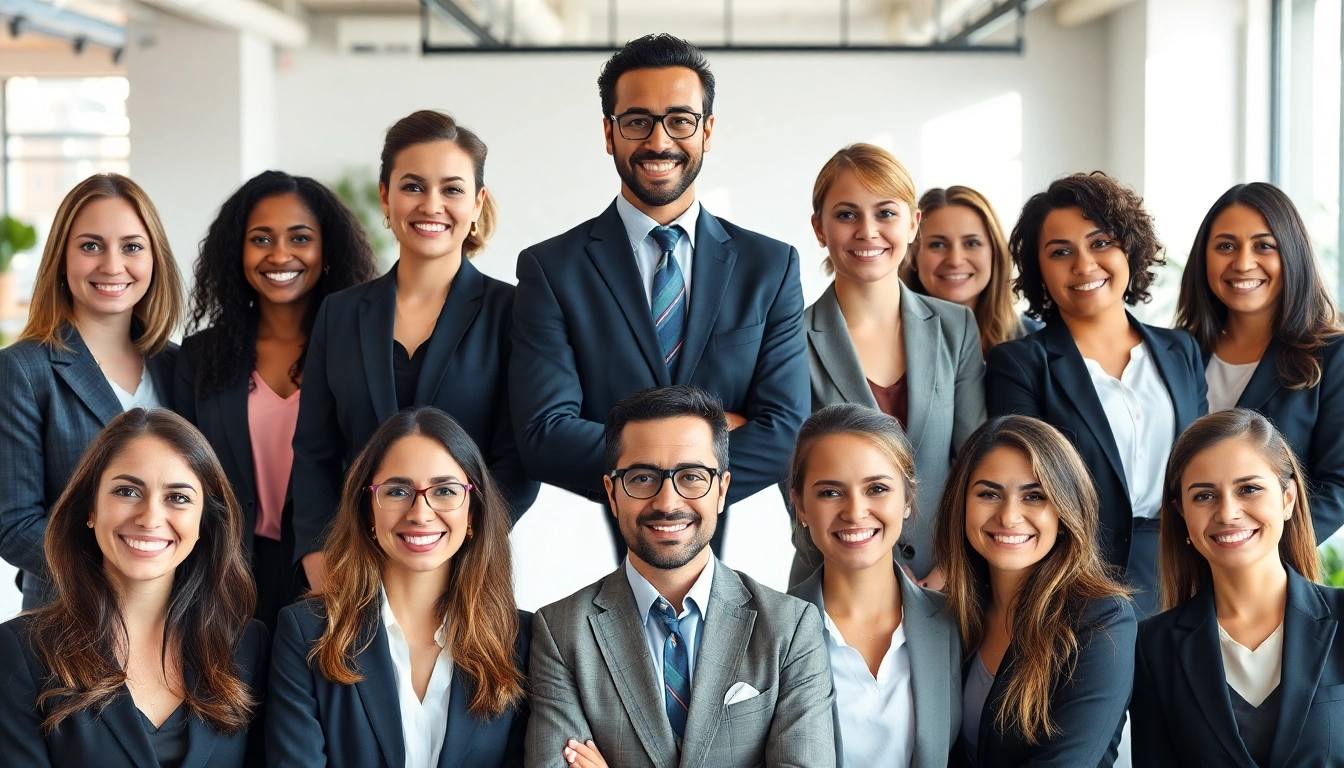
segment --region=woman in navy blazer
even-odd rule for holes
[[[252,617],[255,595],[241,550],[242,516],[217,459],[203,436],[181,417],[167,410],[134,408],[113,419],[92,443],[49,519],[46,553],[56,593],[52,603],[0,626],[0,762],[25,768],[161,768],[253,768],[264,763],[262,729],[253,725],[264,689],[270,635]]]
[[[99,430],[130,406],[170,405],[173,359],[178,348],[169,341],[182,316],[181,280],[159,216],[145,192],[131,180],[117,174],[95,174],[67,193],[52,224],[35,282],[27,325],[16,343],[0,351],[0,394],[6,405],[0,425],[0,556],[21,570],[24,610],[48,603],[52,596],[42,550],[49,511],[63,491],[80,457]]]
[[[1124,570],[1141,617],[1157,611],[1157,543],[1161,474],[1172,443],[1187,425],[1206,412],[1205,380],[1199,350],[1190,334],[1142,324],[1125,307],[1148,299],[1155,267],[1162,265],[1161,247],[1139,197],[1100,172],[1063,177],[1029,199],[1012,234],[1010,246],[1019,272],[1014,288],[1029,301],[1029,314],[1047,321],[1043,331],[994,347],[987,357],[986,388],[989,415],[1020,414],[1037,417],[1058,428],[1074,443],[1095,480],[1100,500],[1101,548],[1104,559]]]
[[[307,343],[319,305],[326,295],[370,280],[376,273],[375,259],[357,220],[332,192],[313,179],[267,170],[247,182],[223,204],[201,245],[192,297],[192,325],[198,331],[185,339],[177,359],[173,398],[176,410],[201,430],[220,458],[244,514],[244,546],[249,555],[258,594],[257,617],[273,632],[278,609],[294,601],[302,589],[293,557],[294,548],[289,487],[293,438]]]
[[[531,615],[516,610],[513,597],[508,504],[470,436],[446,414],[432,407],[416,407],[395,414],[378,429],[351,468],[325,552],[330,578],[324,593],[281,610],[273,653],[266,729],[269,765],[273,768],[342,768],[486,768],[521,765],[527,716],[521,670],[526,669]]]
[[[959,626],[964,659],[959,736],[949,758],[953,768],[1107,768],[1114,763],[1133,682],[1133,648],[1137,621],[1125,589],[1111,579],[1097,549],[1097,495],[1086,467],[1071,444],[1058,430],[1032,417],[1006,416],[991,419],[969,438],[944,489],[935,527],[936,554],[948,577],[946,608]]]
[[[1256,182],[1232,187],[1210,209],[1199,229],[1183,275],[1175,325],[1194,335],[1204,355],[1211,411],[1235,406],[1255,409],[1268,417],[1288,442],[1306,472],[1305,491],[1309,499],[1316,536],[1322,542],[1344,526],[1344,335],[1335,305],[1320,274],[1305,225],[1288,195],[1270,184]]]
[[[319,308],[306,353],[305,377],[294,443],[293,486],[296,552],[314,589],[323,587],[322,534],[337,508],[344,471],[381,423],[397,411],[415,405],[432,405],[452,415],[480,448],[504,492],[515,521],[531,505],[540,486],[524,475],[508,407],[508,369],[514,287],[481,274],[467,258],[482,249],[495,227],[495,205],[484,185],[485,143],[445,113],[421,110],[400,120],[388,130],[381,156],[380,187],[385,222],[400,243],[400,259],[385,277],[332,295]]]
[[[1261,413],[1239,408],[1211,414],[1193,423],[1174,447],[1166,476],[1161,538],[1163,588],[1167,611],[1140,624],[1131,712],[1133,765],[1158,768],[1200,765],[1277,768],[1338,765],[1344,746],[1344,637],[1338,630],[1344,614],[1344,591],[1321,586],[1319,561],[1307,494],[1300,489],[1301,469],[1289,445]]]

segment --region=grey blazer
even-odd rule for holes
[[[932,520],[954,455],[971,432],[987,419],[982,376],[985,369],[975,317],[966,307],[915,293],[901,284],[902,335],[907,361],[908,409],[907,435],[914,452],[918,488],[913,525],[908,522],[903,540],[914,549],[898,558],[921,578],[933,567]],[[853,403],[878,408],[849,336],[833,284],[804,313],[810,373],[813,411],[830,404]],[[812,546],[808,537],[794,537],[800,552]],[[812,549],[812,563],[821,561]]]
[[[819,615],[808,603],[775,591],[716,562],[709,603],[701,630],[682,754],[678,756],[638,610],[623,568],[561,601],[542,608],[534,617],[529,677],[531,713],[525,745],[525,765],[537,768],[564,767],[562,752],[566,739],[593,740],[609,765],[625,768],[730,768],[754,766],[828,768],[835,765],[831,676]],[[739,681],[751,686],[760,694],[725,706],[726,694]]]
[[[961,650],[959,632],[951,616],[942,611],[945,600],[944,594],[916,586],[899,567],[894,569],[900,584],[903,607],[903,623],[910,660],[912,690],[915,708],[914,754],[911,768],[945,768],[961,723]],[[789,594],[812,603],[824,615],[823,584],[823,568],[819,568],[805,582],[790,590]],[[837,768],[843,768],[842,734],[839,727],[839,708],[844,704],[836,698],[833,706]],[[829,640],[829,630],[822,629]]]

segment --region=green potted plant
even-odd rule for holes
[[[37,245],[37,234],[35,228],[12,217],[6,213],[0,219],[0,318],[14,316],[17,312],[16,281],[11,269],[14,256]]]

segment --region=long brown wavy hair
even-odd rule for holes
[[[1278,549],[1282,561],[1312,582],[1321,582],[1321,568],[1308,501],[1307,480],[1291,448],[1270,421],[1258,412],[1243,408],[1235,408],[1202,416],[1189,426],[1174,445],[1167,464],[1162,501],[1159,560],[1164,610],[1169,610],[1192,598],[1201,590],[1212,585],[1212,574],[1208,561],[1186,540],[1190,535],[1183,514],[1181,487],[1185,470],[1200,453],[1228,440],[1241,440],[1254,448],[1274,471],[1282,487],[1293,481],[1297,484],[1297,493],[1291,517],[1285,523]]]
[[[425,406],[403,410],[390,418],[376,431],[348,471],[341,500],[324,548],[327,573],[326,590],[319,596],[327,624],[308,656],[330,682],[353,685],[363,679],[354,661],[374,640],[380,618],[379,592],[388,555],[368,533],[373,517],[370,495],[365,492],[392,445],[406,436],[421,435],[438,441],[465,472],[469,485],[469,520],[474,532],[453,556],[448,586],[436,606],[441,621],[447,622],[447,647],[455,664],[474,684],[468,709],[475,717],[496,717],[523,698],[522,674],[515,664],[513,652],[519,626],[512,585],[511,551],[509,541],[510,509],[473,440],[451,417],[436,408]]]
[[[102,551],[86,523],[94,509],[103,473],[134,439],[153,438],[170,445],[202,483],[204,504],[198,542],[174,573],[164,636],[164,665],[170,647],[176,647],[184,669],[195,673],[195,683],[185,689],[185,702],[190,711],[223,735],[245,729],[254,709],[254,697],[241,679],[233,654],[252,617],[256,600],[255,588],[242,551],[243,515],[209,442],[187,421],[168,410],[135,408],[114,418],[86,450],[66,489],[49,513],[44,550],[56,593],[54,602],[32,613],[31,641],[34,653],[50,673],[37,702],[44,715],[43,728],[50,734],[68,717],[85,710],[100,711],[120,694],[127,677],[119,657],[129,643],[117,591],[105,571]]]
[[[1128,591],[1111,577],[1099,553],[1097,538],[1099,501],[1091,477],[1073,445],[1055,428],[1035,418],[1013,415],[994,418],[979,427],[966,441],[945,484],[934,526],[935,559],[946,575],[947,609],[959,625],[964,653],[968,659],[977,652],[985,634],[985,617],[991,598],[988,562],[970,545],[965,532],[966,499],[974,473],[993,450],[1005,447],[1024,453],[1060,521],[1056,543],[1022,584],[1012,609],[1012,642],[1016,650],[1003,703],[993,725],[1002,733],[1014,727],[1030,745],[1057,735],[1059,731],[1050,714],[1050,698],[1056,683],[1069,678],[1077,661],[1081,615],[1091,601],[1126,596]]]

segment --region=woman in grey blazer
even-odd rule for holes
[[[901,282],[898,271],[919,228],[913,181],[904,166],[887,151],[866,143],[843,148],[822,168],[814,188],[812,225],[819,242],[828,250],[826,265],[836,280],[804,314],[814,410],[828,404],[850,402],[878,409],[900,421],[913,448],[916,473],[921,480],[915,508],[933,510],[955,453],[967,436],[986,418],[982,380],[984,367],[976,319],[967,308],[914,293]],[[944,579],[933,563],[930,514],[910,524],[897,551],[899,560],[925,587],[939,589]],[[807,536],[795,536],[796,555],[789,584],[799,584],[821,561]]]
[[[95,174],[69,191],[55,215],[36,278],[28,322],[17,343],[0,351],[0,394],[7,406],[0,424],[0,557],[21,570],[24,610],[40,607],[52,598],[43,550],[48,511],[56,502],[87,445],[113,418],[132,407],[169,406],[176,345],[169,342],[183,311],[180,277],[158,214],[142,188],[119,174]]]
[[[896,419],[858,404],[826,405],[808,419],[801,428],[791,464],[790,490],[798,522],[824,556],[824,565],[789,593],[814,604],[822,616],[835,693],[833,709],[838,767],[880,765],[896,768],[943,768],[955,741],[961,707],[959,634],[940,593],[918,587],[892,562],[889,553],[912,515],[912,495],[917,487],[912,451]]]

